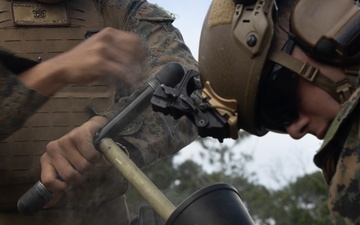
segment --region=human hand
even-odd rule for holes
[[[85,40],[70,50],[66,52],[39,64],[20,74],[20,79],[30,87],[42,93],[51,95],[64,86],[68,84],[83,84],[91,82],[103,76],[111,76],[116,78],[133,88],[139,88],[144,78],[142,71],[144,66],[145,52],[140,40],[135,34],[111,28],[104,28],[104,29]],[[38,75],[34,78],[33,74]]]
[[[139,80],[143,79],[141,72],[143,65],[143,61],[145,57],[145,52],[139,39],[136,35],[123,31],[111,28],[105,28],[84,41],[66,53],[58,56],[51,63],[55,65],[60,62],[63,66],[65,71],[64,73],[67,77],[67,83],[86,83],[105,75],[115,76],[128,85],[137,85]]]
[[[53,193],[53,198],[45,207],[50,207],[56,203],[61,197],[64,192],[85,181],[88,174],[95,169],[95,164],[102,159],[100,152],[96,150],[93,144],[93,138],[96,132],[102,128],[107,122],[106,118],[99,116],[95,116],[81,126],[76,128],[69,133],[57,140],[51,142],[47,145],[45,153],[41,157],[41,180],[44,186]],[[59,180],[59,175],[62,179]]]

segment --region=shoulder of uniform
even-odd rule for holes
[[[166,10],[162,7],[157,4],[154,4],[154,8],[155,7],[161,12],[164,14],[168,15],[167,16],[172,18],[173,19],[177,18],[176,17],[176,16],[175,14],[170,12]]]

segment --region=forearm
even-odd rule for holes
[[[40,63],[33,67],[19,74],[19,79],[27,86],[31,89],[41,93],[47,95],[51,96],[62,88],[68,84],[61,78],[65,76],[57,65],[52,65],[51,61],[46,62]]]
[[[21,127],[26,120],[28,118],[45,102],[47,101],[49,97],[41,94],[29,88],[19,79],[17,75],[8,70],[0,63],[0,86],[2,90],[2,94],[0,96],[1,113],[0,116],[0,140],[4,139]]]
[[[62,67],[51,62],[52,61],[47,61],[40,63],[24,58],[18,56],[12,53],[2,49],[0,49],[0,63],[2,64],[2,68],[1,73],[6,73],[2,71],[5,70],[7,74],[0,74],[9,78],[12,73],[13,79],[17,79],[24,84],[27,88],[46,95],[52,95],[58,90],[66,84],[64,78],[63,71],[59,70],[64,67]]]

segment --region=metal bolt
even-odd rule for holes
[[[252,35],[248,36],[246,41],[247,41],[248,46],[253,47],[256,45],[257,41],[257,39],[255,35]]]
[[[201,119],[198,121],[198,126],[202,127],[206,125],[205,120]]]

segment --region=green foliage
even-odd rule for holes
[[[191,160],[187,160],[179,165],[174,165],[172,157],[165,158],[158,163],[144,170],[147,175],[154,183],[169,199],[174,205],[178,205],[189,196],[196,191],[209,185],[220,182],[231,184],[238,190],[242,200],[257,224],[262,225],[317,225],[330,224],[329,213],[327,206],[327,202],[328,188],[325,183],[320,172],[305,175],[288,184],[279,190],[271,190],[258,183],[256,178],[256,174],[250,173],[246,170],[246,165],[252,161],[252,156],[241,153],[236,153],[233,148],[242,142],[249,135],[246,133],[240,133],[241,137],[232,146],[218,145],[215,140],[209,139],[200,139],[198,140],[205,150],[201,156],[204,163],[215,165],[215,169],[211,172],[205,172],[203,166]],[[126,196],[127,196],[130,211],[133,217],[138,213],[138,208],[142,205],[148,204],[142,198],[136,190],[130,188]]]
[[[320,172],[314,172],[316,173],[304,175],[280,190],[273,192],[274,205],[276,206],[273,211],[272,215],[279,225],[292,224],[296,225],[307,224],[311,225],[330,224],[329,212],[327,206],[328,187],[326,185]]]

